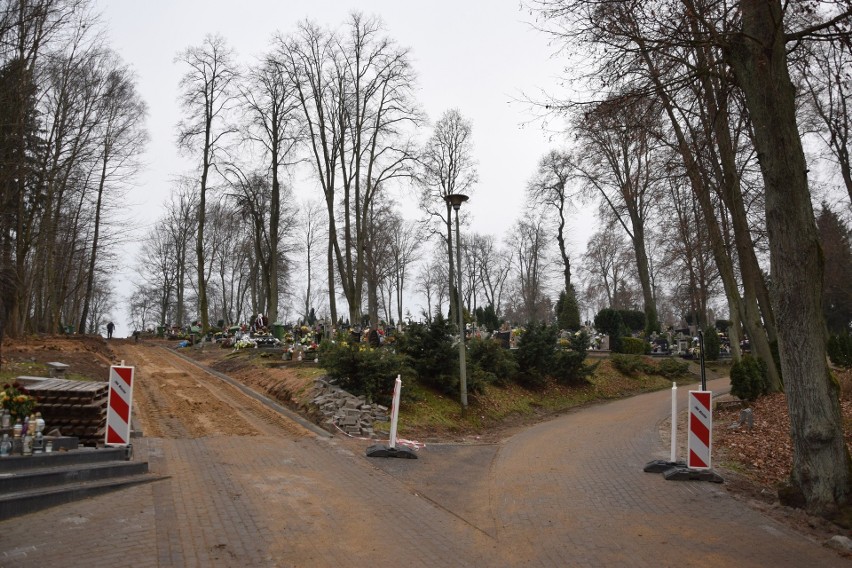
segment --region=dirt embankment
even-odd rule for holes
[[[122,363],[135,367],[133,418],[147,437],[188,438],[207,436],[254,435],[268,433],[270,427],[281,428],[296,436],[306,435],[305,429],[290,420],[271,410],[238,389],[174,354],[166,343],[158,341],[136,343],[131,340],[114,339],[109,340],[96,336],[33,336],[21,339],[4,341],[2,371],[11,371],[13,376],[28,374],[45,374],[40,364],[56,361],[68,364],[71,378],[108,381],[110,365]],[[255,373],[249,364],[232,365],[236,379],[261,392],[278,389],[286,399],[286,388],[278,383],[282,381],[294,389],[298,386],[293,380],[283,381],[281,371],[274,378],[264,373]],[[214,365],[223,359],[227,352],[215,352],[203,363]]]
[[[109,366],[120,362],[111,347],[111,343],[99,336],[88,335],[56,336],[34,335],[12,340],[5,338],[2,345],[2,365],[0,371],[17,370],[17,374],[25,374],[19,371],[25,369],[27,364],[36,363],[60,362],[70,365],[68,373],[77,378],[85,378],[89,380],[108,380]]]

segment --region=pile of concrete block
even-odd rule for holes
[[[388,421],[388,408],[384,406],[375,404],[368,404],[364,398],[355,396],[323,379],[316,379],[314,387],[314,395],[310,401],[323,416],[321,425],[332,431],[339,429],[351,436],[373,438],[377,437],[373,429],[375,421]]]

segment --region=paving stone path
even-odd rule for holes
[[[318,566],[371,567],[396,566],[656,566],[847,566],[849,561],[730,498],[721,486],[703,482],[675,482],[641,471],[647,460],[669,457],[659,440],[657,425],[670,408],[670,393],[660,392],[580,410],[524,430],[499,445],[434,445],[420,451],[418,460],[365,458],[365,442],[307,436],[266,428],[261,435],[139,440],[135,451],[147,453],[153,471],[170,477],[161,481],[0,522],[0,567],[99,567]]]

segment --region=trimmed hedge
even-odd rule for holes
[[[629,354],[636,354],[638,355],[650,353],[651,349],[650,344],[642,339],[631,337],[623,337],[621,340],[621,349],[620,353]]]

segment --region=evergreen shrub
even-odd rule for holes
[[[646,323],[646,315],[643,311],[635,310],[618,310],[623,323],[629,331],[636,333],[645,329]]]
[[[685,361],[671,357],[659,360],[657,367],[657,374],[671,380],[687,375],[688,373],[689,364]]]
[[[745,355],[739,362],[735,362],[731,368],[731,394],[743,400],[753,401],[768,392],[767,365],[763,360],[753,357],[749,355]]]
[[[715,361],[719,359],[721,343],[717,332],[715,326],[709,326],[704,331],[704,344],[705,360],[710,361]]]
[[[631,337],[623,337],[621,340],[621,348],[620,353],[629,354],[634,354],[638,355],[650,353],[651,349],[650,344],[642,339]]]
[[[832,363],[837,366],[845,368],[852,368],[852,335],[845,333],[846,334],[833,335],[829,338],[827,346],[828,355]]]
[[[365,344],[342,342],[334,342],[326,340],[320,344],[319,355],[320,365],[325,369],[331,379],[335,380],[337,385],[354,395],[364,396],[368,401],[387,405],[391,402],[396,375],[409,373],[406,364],[405,358],[386,348],[372,348]]]
[[[405,334],[401,334],[395,345],[400,353],[405,356],[420,383],[431,386],[445,393],[457,391],[459,384],[459,375],[458,349],[452,342],[450,325],[442,315],[438,313],[429,324],[413,324],[409,326]]]
[[[552,373],[558,383],[571,386],[586,383],[588,377],[593,373],[596,366],[586,366],[585,361],[591,338],[583,332],[569,337],[569,349],[560,349],[555,352]]]
[[[647,358],[641,355],[629,354],[614,354],[610,356],[610,361],[617,370],[626,375],[635,376],[642,374],[648,375],[653,374],[657,371],[656,367],[649,362]]]
[[[510,351],[502,347],[498,341],[491,339],[472,338],[467,343],[467,352],[470,364],[473,369],[472,376],[477,370],[481,371],[481,378],[487,383],[507,384],[518,373],[518,364]]]
[[[608,308],[602,310],[595,315],[594,322],[595,328],[600,332],[609,336],[610,340],[610,351],[614,353],[621,353],[621,341],[625,327],[623,323],[621,315],[618,311]]]
[[[541,324],[531,323],[527,330],[521,336],[515,356],[520,371],[516,377],[516,381],[523,386],[529,388],[542,388],[546,383],[546,378],[553,366],[555,358],[557,334],[558,330],[554,327]]]

